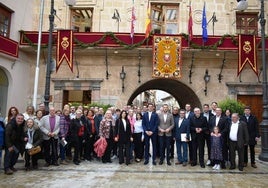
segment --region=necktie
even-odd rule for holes
[[[30,135],[30,140],[29,138],[31,144],[32,142],[32,131],[33,130],[29,131]]]

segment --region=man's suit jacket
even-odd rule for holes
[[[238,127],[237,138],[237,143],[239,148],[245,147],[243,146],[246,145],[247,145],[249,141],[249,136],[247,126],[245,122],[243,121],[239,121]],[[228,137],[229,139],[227,140],[230,140],[229,136],[230,134],[232,123],[230,123],[228,127]]]
[[[162,114],[159,114],[159,123],[158,128],[165,129],[163,130],[169,129],[171,130],[167,133],[162,133],[159,129],[158,134],[160,136],[164,136],[164,135],[168,136],[172,136],[172,130],[174,127],[174,122],[173,115],[171,113],[167,113],[167,117],[165,122],[164,119],[164,113],[160,113]]]
[[[150,121],[149,118],[149,114],[147,111],[143,116],[142,121],[142,125],[145,133],[145,131],[152,131],[154,134],[157,133],[159,122],[159,118],[157,114],[158,113],[152,112]]]
[[[228,120],[226,116],[221,115],[217,126],[219,127],[220,133],[224,136],[226,136],[228,128]],[[213,130],[216,125],[216,116],[213,116],[210,121],[209,124],[210,133],[211,132],[213,132]]]
[[[182,133],[186,133],[186,136],[188,140],[190,137],[190,123],[189,119],[186,119],[184,118],[179,128],[179,124],[178,126],[179,122],[175,125],[174,124],[173,133],[173,137],[177,139],[175,140],[181,140],[181,135]]]
[[[245,122],[247,125],[249,136],[249,145],[256,145],[257,143],[255,139],[256,137],[260,137],[259,130],[259,125],[256,117],[252,115],[250,115],[248,121],[247,120],[246,116],[244,115],[242,116],[241,116],[240,120]]]
[[[190,118],[194,116],[194,112],[190,111],[188,117],[187,118],[186,117],[187,112],[186,111],[185,117],[186,119],[190,119]]]
[[[52,138],[58,139],[58,135],[60,130],[60,117],[56,115],[55,116],[55,126],[53,132],[50,127],[50,123],[49,119],[50,115],[45,115],[47,116],[42,117],[40,121],[40,128],[43,133],[45,134],[43,134],[43,138],[44,140],[48,140],[51,138],[48,135],[49,131],[50,132],[54,133],[55,136]]]

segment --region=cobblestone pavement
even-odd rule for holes
[[[45,161],[41,160],[39,162],[39,169],[34,171],[24,171],[24,164],[23,159],[20,158],[16,166],[19,171],[12,175],[5,175],[3,172],[3,168],[1,168],[0,179],[0,188],[5,187],[19,188],[22,187],[47,187],[56,188],[61,187],[65,188],[74,187],[98,187],[102,188],[112,187],[121,188],[144,187],[148,188],[165,187],[180,187],[185,188],[204,187],[208,188],[213,187],[220,187],[225,188],[229,187],[258,188],[268,188],[268,163],[257,160],[259,152],[256,152],[256,160],[257,170],[248,165],[243,172],[237,170],[226,170],[214,171],[210,166],[203,169],[198,166],[192,167],[189,165],[185,167],[179,165],[175,165],[176,160],[174,160],[171,166],[167,166],[166,164],[153,166],[150,162],[147,166],[143,166],[143,162],[139,163],[134,162],[128,166],[118,164],[118,160],[114,160],[112,164],[103,164],[99,161],[83,161],[78,167],[72,163],[67,165],[43,167]]]

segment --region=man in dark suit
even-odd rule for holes
[[[255,163],[255,146],[260,136],[259,133],[259,126],[257,118],[253,115],[251,113],[251,108],[249,107],[245,107],[244,110],[244,114],[245,115],[241,116],[240,120],[245,122],[247,125],[249,136],[249,141],[248,145],[246,145],[245,144],[244,153],[244,167],[246,167],[248,162],[248,147],[249,145],[250,151],[251,165],[253,168],[257,168],[256,164]]]
[[[232,121],[228,128],[229,138],[230,159],[231,165],[230,170],[235,169],[236,167],[235,161],[236,155],[235,151],[237,150],[238,151],[239,163],[238,161],[239,167],[239,171],[243,171],[244,163],[244,146],[248,144],[249,138],[247,126],[245,122],[243,121],[239,121],[239,117],[238,113],[233,113],[231,119],[233,120]]]
[[[176,144],[177,152],[178,162],[175,163],[176,165],[183,164],[183,166],[187,166],[188,156],[187,143],[190,139],[190,123],[189,119],[186,119],[185,116],[185,110],[183,109],[181,109],[179,118],[174,119],[174,123],[175,123],[173,130],[173,136],[175,141],[176,139]],[[186,137],[185,140],[182,140],[182,134],[185,134]],[[183,151],[182,153],[181,149],[182,147]]]
[[[191,105],[190,104],[186,104],[185,107],[186,112],[185,113],[185,118],[188,119],[189,119],[194,116],[194,114],[191,109]],[[188,142],[189,154],[189,164],[192,164],[193,158],[193,152],[192,145],[192,141],[190,141]]]
[[[145,160],[144,165],[147,165],[149,161],[149,157],[150,141],[151,140],[153,148],[153,162],[152,160],[153,165],[156,165],[156,146],[158,129],[159,121],[158,115],[153,111],[154,109],[154,108],[153,104],[148,104],[148,112],[144,113],[142,120],[142,124],[144,131],[145,152]]]
[[[197,164],[197,149],[199,153],[199,160],[201,168],[205,168],[204,161],[204,147],[205,143],[204,134],[208,129],[208,125],[207,120],[204,116],[201,116],[201,111],[199,108],[195,108],[194,111],[194,116],[190,118],[190,126],[192,138],[193,159],[191,166],[196,166]]]
[[[210,155],[211,145],[210,130],[208,129],[204,132],[204,136],[207,147],[208,155],[208,159],[206,165],[209,166],[211,165]],[[203,107],[203,111],[202,116],[204,116],[207,120],[208,123],[214,115],[213,115],[209,109],[209,105],[208,104],[204,104]]]
[[[159,165],[162,165],[165,157],[165,150],[166,152],[166,156],[167,164],[170,165],[171,165],[170,160],[170,145],[172,137],[172,130],[174,127],[174,121],[173,116],[172,114],[168,112],[168,106],[169,105],[165,104],[163,106],[163,112],[159,114],[159,120],[158,131],[160,150],[160,160]]]
[[[221,166],[222,169],[226,169],[225,162],[226,161],[228,161],[228,152],[227,139],[228,121],[227,117],[222,114],[222,109],[218,107],[217,106],[216,111],[215,109],[216,115],[211,118],[209,124],[209,128],[210,132],[213,132],[215,126],[219,127],[220,134],[222,135],[222,151],[223,159]],[[210,149],[208,155],[210,156]]]

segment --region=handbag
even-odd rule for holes
[[[39,146],[35,146],[37,147],[34,147],[28,150],[28,154],[31,156],[36,154],[40,152],[41,152],[41,147]]]

